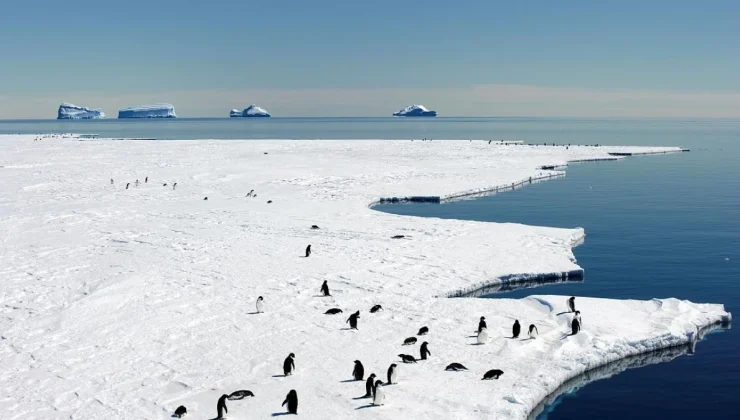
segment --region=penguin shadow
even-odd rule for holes
[[[292,413],[286,412],[275,412],[277,413],[272,413],[272,417],[284,416],[285,415],[289,415]],[[214,420],[216,420],[215,418]]]
[[[348,380],[343,380],[339,382],[341,383],[345,383],[356,382],[360,382],[360,381],[353,379],[346,379]]]
[[[357,400],[371,398],[371,396],[362,396],[358,397],[353,397],[353,400]]]
[[[354,329],[349,327],[344,327],[339,330],[343,331],[356,330],[358,329]]]
[[[573,312],[568,311],[564,311],[564,312],[557,313],[556,316],[559,316],[572,313]]]
[[[573,336],[576,334],[570,333],[571,334],[566,333],[562,336],[561,336],[560,340],[563,340],[571,336]]]
[[[261,312],[250,312],[246,314],[250,315],[254,315],[261,314]]]
[[[522,341],[527,341],[534,340],[534,338],[532,337],[530,337],[525,339],[519,340]]]
[[[272,375],[273,378],[282,377],[286,377],[286,375],[282,374],[278,374],[276,375]]]
[[[373,404],[368,404],[356,408],[356,410],[364,409],[368,408],[377,407],[379,407]]]

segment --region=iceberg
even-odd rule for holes
[[[106,118],[105,114],[100,108],[92,109],[86,107],[82,107],[69,103],[63,103],[59,106],[57,119],[102,119]]]
[[[422,105],[410,105],[397,112],[393,113],[393,116],[406,117],[416,117],[420,116],[429,117],[437,117],[437,111],[429,110]]]
[[[119,110],[118,117],[119,119],[126,118],[177,118],[173,105],[164,103],[161,104],[143,105],[131,107]]]
[[[242,112],[236,109],[232,109],[230,113],[230,117],[271,117],[271,114],[264,109],[256,105],[252,104],[245,108]]]

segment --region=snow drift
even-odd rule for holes
[[[126,118],[176,118],[176,114],[173,105],[164,103],[161,104],[143,105],[131,107],[119,110],[118,117],[119,119]]]
[[[70,103],[63,103],[59,106],[57,119],[105,119],[105,114],[100,108],[92,109],[85,107],[77,106]]]

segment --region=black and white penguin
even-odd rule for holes
[[[324,297],[325,296],[331,296],[329,289],[328,284],[326,280],[323,281],[325,282],[323,282],[320,290]],[[307,254],[309,254],[311,250],[307,250]]]
[[[328,310],[324,313],[327,314],[333,315],[336,314],[344,312],[341,309],[337,308],[332,308]]]
[[[173,190],[175,190],[177,185],[177,182],[175,182],[172,187],[173,187]],[[165,185],[166,187],[166,184]]]
[[[111,177],[110,182],[110,184],[113,185],[114,183],[114,181]]]
[[[468,370],[465,366],[459,363],[455,362],[454,362],[450,364],[445,368],[446,371],[450,371]]]
[[[136,179],[135,184],[136,187],[140,186],[139,185],[139,181],[140,180]]]
[[[272,200],[268,200],[267,203],[270,204],[272,203]],[[310,255],[310,252],[309,253]]]
[[[354,363],[353,376],[355,380],[359,381],[363,380],[364,376],[364,368],[362,364],[359,360],[355,360]]]
[[[209,200],[208,199],[207,195],[206,198],[205,196],[203,200],[205,201]]]
[[[290,390],[286,397],[285,401],[282,404],[283,407],[287,404],[289,414],[297,414],[298,402],[297,392],[294,390]]]
[[[370,309],[370,313],[375,313],[381,310],[383,310],[382,306],[378,304],[376,304]]]
[[[529,326],[528,333],[529,337],[533,339],[538,335],[538,331],[536,326],[534,325],[536,324],[532,324]]]
[[[403,354],[402,354],[397,355],[401,358],[404,363],[417,363],[417,361],[414,356]]]
[[[288,376],[293,374],[292,373],[295,369],[294,359],[295,357],[294,353],[290,353],[288,357],[284,360],[283,366],[284,376]]]
[[[581,327],[583,326],[582,320],[581,317],[580,311],[576,310],[575,313],[574,317],[577,319]]]
[[[240,400],[247,397],[252,397],[256,396],[250,391],[248,390],[239,390],[229,394],[228,399],[231,400]]]
[[[149,176],[145,177],[145,183],[148,183],[148,177]]]
[[[504,372],[501,370],[497,369],[493,369],[486,372],[483,377],[482,380],[498,379]]]
[[[366,394],[362,397],[365,398],[374,397],[374,380],[377,376],[373,373],[371,373],[371,375],[367,378],[366,383]]]
[[[310,257],[311,253],[311,245],[309,244],[306,249],[305,252],[305,256],[306,258]]]
[[[487,325],[484,316],[481,316],[480,319],[477,332],[480,333],[481,331],[482,330],[487,328]]]
[[[416,343],[417,341],[416,337],[409,337],[404,340],[403,345],[411,345]]]
[[[385,394],[382,388],[383,383],[379,380],[375,382],[374,386],[374,390],[373,405],[377,406],[379,405],[383,405],[384,400],[385,398]]]
[[[575,297],[570,297],[567,301],[567,307],[569,310],[569,312],[575,312]]]
[[[320,229],[318,225],[312,225],[311,228],[313,230]]]
[[[130,188],[129,187],[130,183],[127,183],[126,186],[126,190]]]
[[[419,336],[427,334],[429,331],[428,327],[424,326],[420,328],[417,334]]]
[[[387,384],[392,384],[397,383],[398,369],[397,364],[394,363],[389,366],[389,368],[387,372],[387,380],[388,378]]]
[[[485,344],[488,340],[488,333],[487,328],[483,327],[479,332],[477,336],[477,343],[480,344]]]
[[[253,189],[244,197],[248,197],[252,196],[252,195],[254,191],[254,189]]]
[[[515,323],[513,324],[512,331],[512,338],[518,338],[518,337],[520,333],[521,327],[518,320],[515,320]]]
[[[167,183],[163,183],[163,186],[167,186],[168,184]]]
[[[428,349],[428,342],[425,341],[421,344],[420,351],[421,360],[426,360],[428,355],[429,355],[430,357],[431,353]]]
[[[186,407],[181,405],[182,406],[177,407],[175,411],[174,412],[173,416],[177,418],[181,418],[188,413]]]
[[[572,335],[576,335],[580,330],[581,328],[580,324],[579,319],[574,317],[571,324],[572,331]]]
[[[228,397],[228,395],[224,394],[218,399],[217,406],[217,415],[216,419],[223,419],[223,415],[224,413],[228,413],[228,410],[226,405],[226,401]]]
[[[358,310],[349,317],[346,322],[350,323],[350,328],[353,329],[358,329],[357,326],[358,320],[360,317],[360,311]]]
[[[262,296],[259,296],[256,302],[256,309],[257,313],[263,313],[264,309],[264,300]]]

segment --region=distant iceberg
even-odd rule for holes
[[[118,117],[119,119],[126,118],[177,118],[174,108],[172,104],[160,103],[162,104],[144,105],[131,107],[119,110]]]
[[[91,109],[87,107],[82,107],[67,103],[63,103],[59,106],[57,119],[102,119],[106,118],[105,113],[100,109]]]
[[[393,113],[393,116],[408,117],[416,117],[420,116],[429,117],[437,117],[437,111],[429,110],[422,105],[410,105],[397,112]]]
[[[264,109],[256,105],[250,105],[242,111],[236,109],[232,109],[230,113],[230,117],[271,117],[271,114]]]

